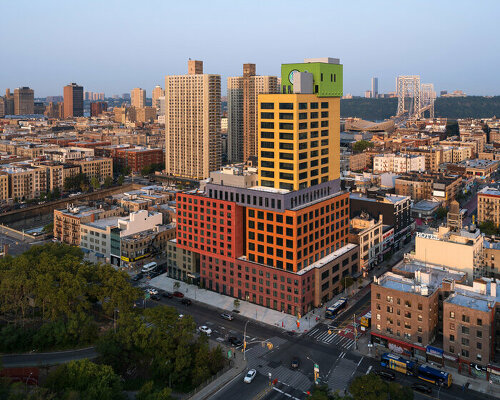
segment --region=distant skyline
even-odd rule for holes
[[[458,0],[424,1],[413,3],[396,0],[375,2],[364,0],[352,2],[325,0],[308,2],[292,0],[259,1],[189,0],[178,2],[154,0],[140,2],[124,0],[96,1],[48,0],[41,2],[18,0],[2,3],[2,61],[0,77],[0,96],[9,88],[28,86],[35,90],[35,97],[62,95],[64,86],[72,82],[84,86],[84,91],[105,92],[107,96],[130,92],[135,86],[145,89],[149,98],[155,85],[165,86],[165,75],[186,74],[188,58],[204,61],[204,72],[218,74],[222,77],[222,95],[226,95],[226,77],[242,75],[242,63],[256,63],[258,75],[280,75],[281,63],[300,62],[307,57],[337,57],[344,66],[344,92],[360,96],[371,87],[371,77],[379,77],[379,93],[395,92],[395,80],[398,75],[419,74],[423,83],[433,83],[437,94],[442,90],[462,90],[469,95],[500,95],[500,75],[497,71],[500,60],[500,36],[497,31],[497,17],[500,13],[500,2],[493,0],[474,2]]]

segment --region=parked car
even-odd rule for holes
[[[151,295],[158,295],[158,290],[153,288],[147,288],[146,291]]]
[[[168,292],[164,292],[163,291],[162,296],[166,298],[172,299],[173,297],[172,293]]]
[[[236,347],[243,345],[243,342],[238,338],[234,336],[232,336],[228,338],[228,342],[232,345]]]
[[[294,357],[291,362],[291,368],[294,369],[298,369],[300,364],[300,360],[296,357]]]
[[[372,372],[379,376],[383,379],[385,380],[394,381],[396,378],[395,374],[392,372],[390,371],[376,370]]]
[[[136,275],[132,277],[132,281],[138,281],[143,278],[143,274],[141,273],[140,273],[136,274]]]
[[[254,379],[256,375],[256,370],[254,369],[252,369],[248,371],[244,379],[244,382],[247,383],[251,383]]]
[[[432,393],[432,388],[426,385],[418,383],[415,383],[411,385],[412,389],[420,392],[429,394]]]
[[[222,313],[220,314],[221,318],[231,321],[235,318],[230,314],[228,313]]]
[[[189,305],[188,306],[192,304],[192,301],[191,300],[186,298],[182,298],[181,303],[185,305]]]
[[[184,296],[184,294],[178,291],[175,291],[173,294],[173,296],[179,298],[183,298]]]
[[[150,297],[150,299],[156,301],[160,301],[161,297],[157,294],[152,294]]]
[[[205,326],[200,326],[198,329],[200,332],[206,334],[208,336],[210,336],[212,332],[212,331],[209,327]]]

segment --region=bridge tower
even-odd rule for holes
[[[420,75],[410,75],[408,76],[398,76],[396,80],[398,102],[397,117],[404,115],[406,112],[411,117],[420,115],[421,103]]]

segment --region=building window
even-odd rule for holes
[[[453,334],[450,334],[449,340],[452,342],[454,342],[455,338]]]
[[[455,313],[452,311],[450,311],[449,317],[452,319],[456,318],[455,317]]]

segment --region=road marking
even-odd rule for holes
[[[366,375],[368,375],[372,369],[372,366],[370,365],[366,373]]]
[[[275,387],[273,387],[273,390],[277,391],[282,394],[294,400],[301,400],[297,398],[288,393],[285,392]]]
[[[357,366],[358,366],[358,368],[361,363],[364,357],[363,355],[362,357],[358,363]]]

